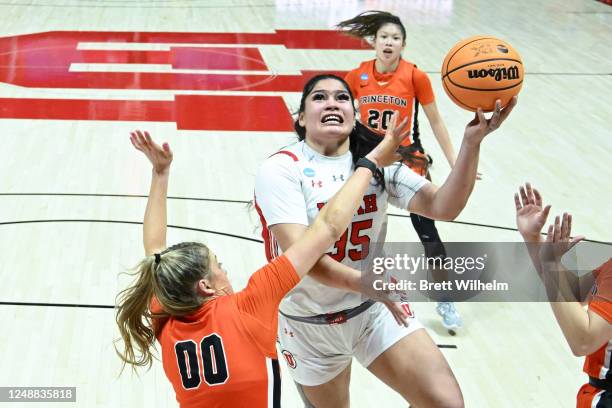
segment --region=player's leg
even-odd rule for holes
[[[375,375],[398,393],[415,408],[428,407],[460,408],[464,406],[462,394],[456,379],[445,358],[431,338],[416,319],[412,320],[408,328],[398,326],[392,316],[385,307],[381,305],[373,311],[377,315],[372,315],[368,329],[368,334],[358,346],[356,352],[357,359]]]
[[[340,374],[333,379],[323,384],[316,386],[305,386],[295,383],[304,402],[305,408],[348,408],[350,404],[349,386],[350,382],[351,365],[349,364]]]
[[[314,324],[296,320],[280,315],[278,337],[281,355],[285,358],[290,373],[307,408],[349,407],[349,399],[350,366],[352,358],[352,333],[359,321],[351,319],[342,324]]]
[[[410,214],[412,223],[424,247],[425,255],[429,258],[446,258],[446,251],[435,224],[434,220],[415,214]],[[443,326],[452,333],[462,326],[462,320],[453,302],[447,301],[439,301],[436,309],[437,313],[442,317]],[[434,282],[442,282],[448,279],[448,272],[444,270],[440,271],[435,269],[432,272]]]

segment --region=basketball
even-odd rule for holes
[[[504,41],[490,36],[476,36],[460,41],[446,54],[441,71],[443,86],[446,93],[457,105],[470,111],[476,111],[479,106],[486,112],[490,112],[494,110],[496,100],[501,99],[502,107],[508,104],[512,97],[518,94],[522,86],[524,73],[521,57],[511,45]]]

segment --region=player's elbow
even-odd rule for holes
[[[571,345],[570,343],[570,348],[572,352],[573,355],[577,357],[582,357],[586,356],[590,354],[589,349],[586,345],[581,344],[577,345]]]
[[[578,357],[582,357],[587,356],[593,353],[598,349],[604,344],[595,344],[594,341],[587,336],[584,337],[571,341],[570,342],[568,338],[568,343],[572,352],[574,356]]]
[[[440,221],[454,221],[458,216],[461,212],[461,209],[458,209],[447,207],[443,208],[435,209],[432,212],[432,219]]]
[[[436,194],[432,200],[430,206],[431,218],[435,220],[444,221],[452,221],[456,219],[465,207],[467,201],[456,201],[450,202],[441,198],[441,197]]]

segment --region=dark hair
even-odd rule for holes
[[[346,34],[360,38],[375,37],[379,29],[384,25],[389,23],[399,26],[403,37],[403,43],[405,43],[406,37],[406,30],[399,17],[388,12],[375,10],[369,10],[358,15],[350,19],[338,23],[336,27],[345,32]]]
[[[352,154],[353,166],[361,158],[366,156],[369,153],[382,141],[383,137],[375,133],[364,125],[357,121],[349,136],[349,149]],[[332,74],[321,74],[310,79],[305,85],[302,94],[298,114],[304,112],[306,99],[319,81],[327,79],[333,79],[342,83],[344,87],[349,94],[353,108],[354,106],[354,98],[349,86],[344,79]],[[400,146],[398,152],[402,158],[410,167],[417,166],[427,166],[428,162],[426,158],[414,154],[415,150],[415,146]],[[294,128],[300,141],[305,140],[306,136],[306,128],[299,124],[299,118],[294,121]],[[384,181],[384,175],[381,170],[377,170],[375,175],[376,185],[380,187],[383,192],[385,188]],[[397,171],[394,176],[394,181],[397,174]]]

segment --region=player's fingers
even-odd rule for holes
[[[387,134],[395,135],[394,134],[394,130],[395,132],[396,127],[398,112],[399,111],[393,111],[393,112],[387,125]]]
[[[547,243],[551,243],[553,242],[554,230],[552,223],[551,225],[549,225],[547,232],[547,236],[546,241]]]
[[[518,193],[515,193],[514,196],[515,205],[516,211],[519,211],[522,207]]]
[[[541,207],[542,205],[542,199],[541,195],[537,189],[533,188],[534,196],[536,205]]]
[[[517,96],[513,96],[510,101],[504,108],[501,113],[500,118],[500,124],[505,120],[517,104],[518,99]]]
[[[478,107],[476,113],[476,118],[477,116],[479,126],[483,127],[487,126],[487,120],[482,109],[483,108]]]
[[[155,145],[155,144],[151,137],[147,131],[145,131],[144,134],[144,138],[149,146],[154,147]]]
[[[542,215],[544,223],[545,222],[546,222],[548,216],[551,208],[551,205],[547,205],[543,210]]]
[[[561,220],[560,216],[556,216],[555,218],[553,235],[553,242],[559,242],[560,238],[560,234],[561,230],[560,225]]]
[[[130,135],[130,141],[133,146],[137,149],[140,150],[140,147],[137,142],[134,135]]]
[[[398,303],[391,301],[385,301],[385,304],[390,311],[394,317],[398,325],[402,325],[407,327],[408,323],[407,321],[407,317],[404,312],[402,308],[400,307]]]
[[[145,138],[143,133],[139,130],[136,130],[135,133],[136,133],[136,137],[138,141],[141,145],[144,148],[148,147],[148,144],[146,138]]]
[[[561,228],[560,237],[561,240],[565,240],[569,237],[568,224],[568,213],[564,212],[562,216]]]
[[[403,136],[406,130],[406,128],[408,124],[408,117],[406,116],[403,120],[396,125],[395,129],[395,133]],[[399,118],[399,113],[397,113],[397,114]],[[397,117],[396,120],[397,122]]]
[[[525,206],[529,204],[526,192],[524,187],[522,185],[519,190],[521,199],[522,201],[522,205]]]
[[[526,184],[526,194],[530,204],[535,204],[535,196],[531,185],[528,181]]]
[[[130,141],[134,148],[138,150],[142,150],[136,141],[134,137],[135,136],[130,136]]]
[[[400,144],[404,141],[408,139],[409,139],[411,133],[410,130],[411,129],[407,129],[401,134],[400,139]]]
[[[394,304],[394,305],[396,309],[395,313],[398,324],[403,326],[408,327],[408,322],[407,317],[403,310],[396,304]]]
[[[496,100],[493,114],[489,120],[488,123],[490,130],[494,130],[498,128],[500,123],[501,107],[501,102],[500,100]]]

